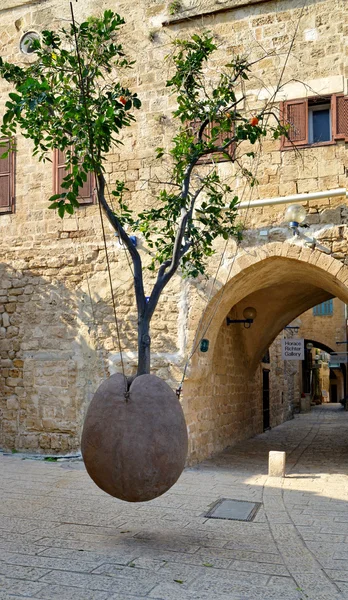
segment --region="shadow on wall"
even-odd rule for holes
[[[92,300],[83,289],[85,280],[83,276],[60,279],[51,275],[44,276],[44,268],[31,270],[15,271],[6,265],[0,264],[0,420],[0,448],[47,453],[68,453],[78,449],[83,416],[95,390],[103,378],[109,375],[108,349],[116,348],[115,328],[111,306],[101,299]]]

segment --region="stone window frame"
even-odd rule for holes
[[[90,172],[87,177],[87,180],[84,184],[83,188],[86,188],[86,193],[78,197],[78,201],[80,206],[88,206],[97,204],[96,186],[94,173]],[[60,161],[60,155],[65,153],[59,150],[53,150],[53,193],[57,194],[68,191],[60,187],[60,171],[64,171],[67,173],[65,162]]]
[[[3,164],[3,161],[8,161],[8,169],[3,172],[0,171],[0,180],[1,180],[7,177],[8,179],[8,196],[7,194],[8,201],[1,205],[1,197],[0,200],[0,216],[6,214],[11,214],[15,212],[15,163],[14,138],[0,138],[1,142],[6,144],[6,146],[0,146],[0,157],[8,148],[9,152],[8,157],[3,159],[0,158],[1,163]]]
[[[284,101],[280,105],[280,119],[283,124],[290,124],[294,131],[290,131],[290,139],[282,135],[281,144],[281,150],[289,150],[295,148],[311,148],[321,146],[333,145],[339,140],[343,140],[348,143],[348,97],[343,93],[338,93],[330,95],[309,97]],[[330,105],[331,109],[331,140],[327,141],[312,143],[309,142],[309,113],[312,106],[319,102],[323,102]]]

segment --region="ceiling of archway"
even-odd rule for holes
[[[294,259],[279,257],[271,257],[253,264],[235,275],[225,286],[223,297],[219,305],[219,327],[222,320],[235,305],[247,296],[260,290],[288,285],[292,288],[294,293],[300,297],[303,290],[312,286],[327,293],[327,298],[336,296],[348,304],[348,288],[327,270],[319,267],[314,264]],[[321,301],[313,302],[309,307]]]
[[[258,364],[268,347],[282,330],[294,319],[313,306],[331,298],[332,294],[316,286],[306,282],[302,280],[289,283],[279,283],[259,290],[247,296],[236,305],[234,310],[237,314],[237,318],[242,318],[243,310],[248,306],[253,306],[257,311],[257,316],[251,328],[244,331],[244,338],[245,348],[251,364]]]
[[[226,316],[233,310],[233,318],[243,318],[242,314],[245,307],[251,305],[255,307],[258,313],[257,319],[249,330],[244,330],[245,351],[251,366],[256,366],[266,350],[282,329],[298,316],[313,306],[335,296],[348,304],[348,288],[325,268],[318,267],[314,261],[321,255],[315,252],[310,256],[314,263],[278,256],[273,256],[257,262],[243,269],[238,273],[226,284],[222,296],[220,291],[211,302],[205,314],[205,318],[201,325],[204,331],[205,323],[209,322],[208,336],[213,346],[221,326],[225,321]]]

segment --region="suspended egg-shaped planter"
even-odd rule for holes
[[[184,467],[187,454],[188,444],[187,430],[183,410],[175,393],[164,381],[153,375],[146,374],[135,378],[130,386],[128,398],[125,397],[125,377],[121,374],[115,374],[101,384],[96,392],[88,409],[83,429],[81,446],[83,457],[88,474],[101,489],[110,495],[129,502],[142,502],[156,498],[170,489],[180,476]]]

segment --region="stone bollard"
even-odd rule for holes
[[[269,464],[268,473],[269,477],[280,477],[285,478],[285,474],[286,452],[280,451],[269,451]]]

